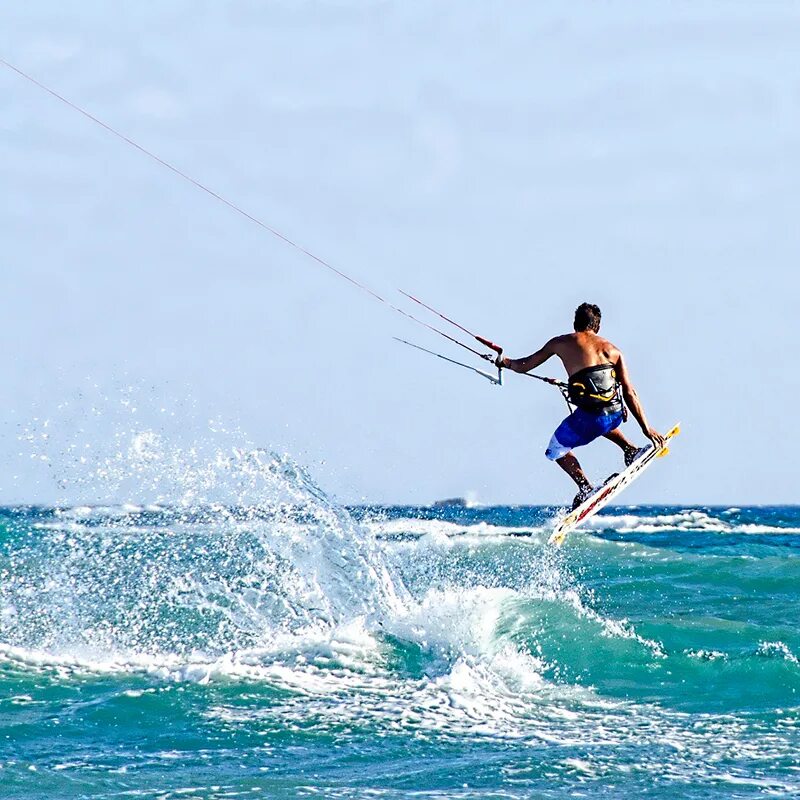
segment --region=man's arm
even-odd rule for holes
[[[511,359],[504,357],[498,359],[497,365],[519,373],[525,373],[541,365],[551,357],[556,354],[554,349],[555,339],[550,339],[544,346],[534,353],[526,357],[518,359]]]
[[[621,384],[624,401],[639,424],[644,434],[652,441],[654,446],[660,449],[664,444],[664,437],[654,429],[650,427],[637,393],[631,381],[623,355],[620,353],[616,367],[617,377]]]

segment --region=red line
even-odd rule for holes
[[[306,256],[403,316],[419,324],[478,356],[486,358],[483,354],[396,306],[367,286],[293,240],[194,178],[116,129],[17,67],[0,57],[0,63],[9,69],[96,124],[111,134],[137,150],[195,187],[204,192]]]

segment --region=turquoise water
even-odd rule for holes
[[[11,798],[124,797],[182,798],[291,797],[373,798],[740,797],[800,795],[800,510],[796,508],[613,508],[555,553],[544,544],[555,508],[347,509],[338,507],[288,462],[243,460],[234,469],[239,503],[6,509],[0,512],[0,795]]]

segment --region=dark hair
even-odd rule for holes
[[[601,319],[601,310],[597,305],[588,303],[583,303],[576,308],[574,322],[574,328],[576,332],[581,332],[590,330],[596,333],[599,331]]]

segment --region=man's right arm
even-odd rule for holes
[[[506,357],[498,358],[497,365],[519,373],[525,373],[541,365],[551,357],[556,354],[554,349],[555,339],[551,339],[544,346],[534,353],[526,357],[518,359],[510,359]]]
[[[664,437],[649,425],[643,408],[636,391],[631,381],[622,353],[620,353],[616,367],[617,377],[621,384],[624,401],[639,424],[644,434],[652,441],[654,446],[660,449],[664,444]]]

